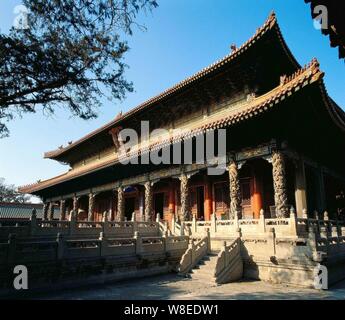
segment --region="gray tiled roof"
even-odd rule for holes
[[[37,213],[37,218],[42,219],[43,217],[43,205],[35,204],[24,204],[4,203],[0,203],[0,219],[30,219],[33,208],[35,208]],[[55,208],[54,213],[54,219],[58,219],[59,217],[59,208]]]

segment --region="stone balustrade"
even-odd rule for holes
[[[196,221],[195,217],[193,217],[193,221],[184,221],[184,233],[190,233],[190,235],[197,237],[203,235],[208,228],[210,230],[211,238],[221,237],[236,237],[239,228],[244,235],[254,235],[258,236],[268,234],[269,228],[275,228],[276,235],[283,236],[290,236],[297,237],[297,219],[294,213],[291,213],[289,218],[284,218],[266,219],[262,211],[259,219],[237,219],[237,218],[230,220],[218,220],[214,214],[211,217],[211,221]],[[172,233],[176,234],[181,234],[181,227],[174,220],[173,227]]]
[[[313,226],[316,230],[321,238],[341,237],[345,235],[345,223],[340,221],[303,218],[297,218],[293,210],[292,210],[288,218],[282,218],[266,219],[262,210],[259,219],[242,219],[222,220],[217,219],[215,215],[213,214],[210,221],[196,221],[195,215],[192,221],[186,221],[180,224],[173,220],[171,230],[173,234],[189,234],[194,237],[201,237],[209,228],[210,232],[211,238],[236,237],[239,229],[240,229],[243,236],[264,236],[269,234],[270,229],[274,228],[275,234],[279,237],[307,237],[309,228]]]
[[[208,230],[200,240],[196,241],[190,237],[188,248],[185,253],[182,257],[180,263],[178,267],[178,272],[184,275],[194,268],[205,255],[211,251],[210,235]]]
[[[238,238],[229,245],[228,246],[226,240],[218,255],[218,257],[214,272],[214,275],[218,284],[231,282],[236,281],[242,278],[243,274],[243,263],[241,255],[241,240],[242,239]]]
[[[161,235],[160,224],[156,222],[128,221],[119,222],[115,221],[104,221],[100,222],[84,221],[78,221],[74,220],[68,221],[52,221],[38,220],[34,214],[29,221],[18,221],[16,224],[11,221],[11,225],[7,225],[5,220],[0,226],[0,239],[7,239],[10,234],[16,234],[17,238],[54,238],[59,233],[65,237],[70,238],[97,238],[102,231],[107,238],[112,238],[116,237],[120,238],[133,237],[135,232],[138,231],[143,236],[157,236]]]
[[[137,230],[132,238],[108,238],[102,231],[97,239],[66,239],[63,235],[59,233],[55,240],[44,240],[38,241],[28,240],[17,238],[13,233],[9,237],[7,243],[0,243],[0,265],[7,265],[31,263],[46,262],[55,262],[61,260],[66,260],[96,258],[128,256],[141,256],[157,254],[171,254],[175,251],[182,252],[186,250],[188,246],[188,237],[172,237],[168,236],[160,237],[146,237],[140,234]]]

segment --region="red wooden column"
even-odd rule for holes
[[[167,221],[169,227],[171,226],[171,222],[173,217],[175,217],[176,199],[175,191],[175,187],[174,182],[171,182],[169,186],[169,189],[167,193],[164,193],[168,195],[168,213],[164,214],[163,213],[163,218],[166,222]]]
[[[256,169],[255,171],[255,175],[253,179],[253,184],[254,184],[253,188],[252,203],[254,215],[254,219],[259,219],[260,217],[260,210],[263,209],[262,187],[262,178],[260,174],[259,175]]]
[[[173,217],[175,214],[175,187],[173,181],[170,185],[169,196],[169,212]]]
[[[209,221],[211,218],[213,206],[212,191],[212,186],[209,180],[209,179],[206,178],[205,181],[205,190],[204,209],[204,213],[205,221]]]

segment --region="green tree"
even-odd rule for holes
[[[29,202],[30,198],[30,196],[23,194],[19,193],[17,189],[14,185],[9,185],[5,184],[5,180],[4,178],[0,178],[0,202],[7,202],[20,203],[24,203]]]
[[[27,12],[23,13],[19,24],[11,28],[8,34],[0,34],[0,137],[8,136],[9,132],[6,123],[18,115],[36,112],[40,105],[45,113],[53,113],[57,106],[62,106],[70,110],[73,115],[85,119],[96,117],[98,108],[100,104],[100,97],[105,95],[112,100],[120,100],[124,98],[126,93],[133,90],[132,83],[127,81],[124,76],[126,66],[123,60],[125,54],[129,49],[124,37],[131,35],[134,26],[142,27],[135,21],[139,12],[153,9],[159,4],[154,0],[22,0]]]

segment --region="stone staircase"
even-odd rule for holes
[[[191,279],[196,280],[202,281],[206,283],[216,284],[216,282],[215,271],[218,259],[218,254],[217,252],[213,252],[203,257],[197,265],[190,271],[188,275]]]
[[[241,255],[241,242],[240,238],[238,238],[229,245],[225,241],[221,250],[217,252],[215,251],[203,251],[203,254],[199,254],[196,259],[195,259],[184,268],[182,274],[194,280],[204,281],[204,283],[215,284],[222,284],[237,281],[241,279],[243,275],[243,261]],[[193,252],[191,252],[194,246],[190,246],[189,253],[193,258]],[[198,246],[200,252],[200,245],[199,247]]]

